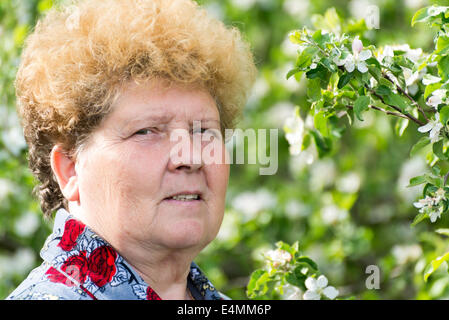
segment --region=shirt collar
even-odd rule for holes
[[[127,261],[114,250],[112,246],[64,209],[59,209],[56,214],[52,235],[48,237],[41,251],[41,257],[51,266],[46,273],[49,281],[62,283],[89,296],[94,299],[123,299],[160,300],[158,294],[147,284]],[[188,278],[188,286],[195,299],[215,300],[223,298],[194,262],[192,261]]]

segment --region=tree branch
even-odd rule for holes
[[[391,82],[392,84],[396,86],[397,91],[398,91],[405,96],[411,101],[414,106],[416,106],[423,116],[425,119],[427,123],[429,119],[427,117],[423,109],[408,93],[395,83],[394,82],[386,73],[382,72],[383,77],[387,80]]]
[[[367,86],[365,84],[366,89],[373,95],[379,99],[385,104],[402,114],[409,119],[421,126],[423,126],[425,123],[422,122],[413,116],[407,113],[402,111],[401,109],[396,106],[386,103],[382,96],[378,95],[375,91],[371,89]]]
[[[376,106],[370,105],[368,107],[375,110],[380,111],[388,115],[390,115],[403,118],[406,119],[410,119],[404,115],[400,113],[392,112]],[[349,105],[346,105],[347,108],[352,109],[353,109],[353,106]]]

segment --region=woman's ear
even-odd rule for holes
[[[78,177],[75,168],[75,161],[70,157],[66,154],[60,145],[55,145],[52,150],[50,155],[51,165],[52,170],[56,178],[60,188],[65,198],[69,201],[79,201],[79,194]]]

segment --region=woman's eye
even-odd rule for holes
[[[211,137],[215,139],[220,138],[221,138],[221,134],[219,130],[218,129],[208,128],[201,128],[201,130],[197,130],[197,131],[193,133],[201,133],[203,139],[204,137],[205,141],[209,141]]]
[[[153,128],[143,128],[145,129],[141,129],[134,133],[134,135],[146,135],[150,133],[155,133],[153,132],[157,129]]]
[[[203,134],[204,133],[209,129],[205,128],[200,128],[200,130],[196,130],[192,132],[196,133],[200,133]]]

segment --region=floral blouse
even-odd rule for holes
[[[52,234],[48,237],[40,254],[44,261],[41,265],[32,271],[29,275],[6,299],[45,300],[56,299],[87,300],[119,299],[128,300],[162,300],[158,295],[139,275],[106,241],[102,239],[89,228],[69,214],[65,209],[59,209],[56,216]],[[227,298],[215,289],[196,264],[192,261],[188,278],[187,285],[193,297],[198,300],[218,300]]]

